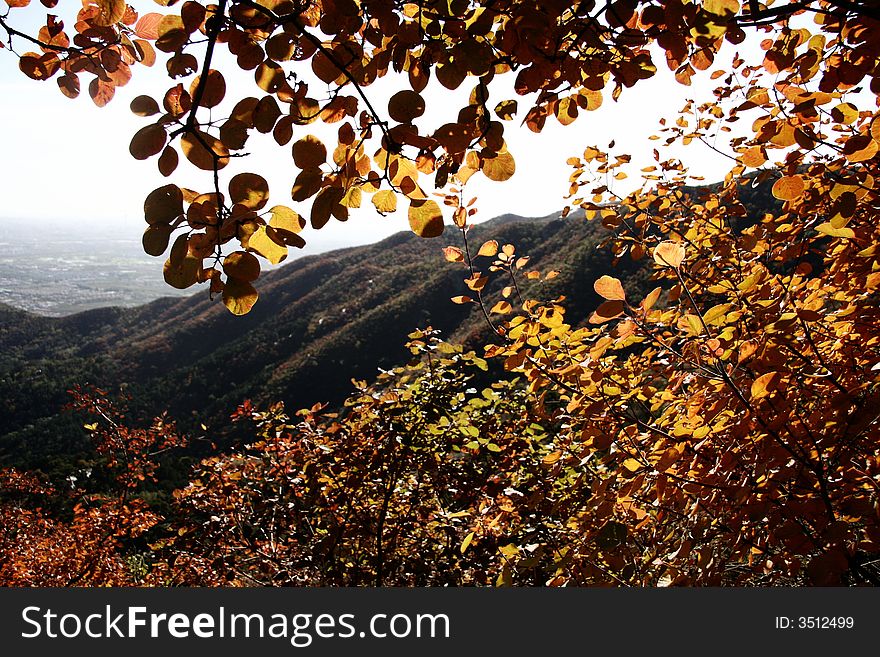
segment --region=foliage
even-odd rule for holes
[[[89,391],[72,390],[72,407],[93,417],[96,421],[84,425],[103,460],[97,467],[88,469],[68,478],[61,490],[40,480],[37,476],[10,468],[0,469],[0,518],[3,529],[0,535],[0,586],[121,586],[139,583],[139,577],[124,557],[161,518],[136,493],[146,481],[154,480],[158,466],[157,458],[162,452],[185,445],[185,439],[177,434],[174,424],[160,417],[147,429],[128,428],[123,406],[109,399],[104,391],[97,389]],[[99,484],[103,492],[90,492],[91,479],[107,478],[110,487]]]
[[[813,117],[841,91],[875,78],[877,10],[868,3],[821,0],[770,7],[754,0],[741,7],[738,0],[631,0],[538,3],[524,0],[397,3],[380,0],[224,0],[211,4],[160,0],[166,11],[140,14],[122,0],[87,0],[69,23],[51,13],[36,35],[15,27],[31,0],[7,0],[8,10],[0,19],[10,50],[22,42],[39,50],[18,55],[21,72],[38,81],[56,80],[65,96],[76,97],[85,78],[92,101],[103,107],[141,66],[152,66],[162,58],[172,84],[159,99],[143,94],[132,101],[132,111],[150,120],[131,140],[130,153],[137,159],[155,158],[160,172],[170,177],[182,161],[214,175],[210,189],[192,189],[169,182],[146,197],[144,247],[152,255],[169,254],[164,267],[165,280],[178,289],[205,282],[233,314],[247,314],[257,301],[261,258],[275,264],[286,258],[289,247],[302,248],[303,212],[282,204],[271,205],[267,179],[255,172],[242,172],[225,179],[226,165],[245,154],[248,141],[257,134],[271,134],[279,147],[290,147],[295,174],[290,195],[297,208],[309,202],[309,224],[319,230],[333,217],[342,221],[370,195],[377,212],[386,213],[406,202],[410,226],[419,236],[435,237],[444,231],[443,210],[425,191],[426,180],[443,191],[479,173],[494,181],[508,181],[517,167],[504,139],[505,123],[517,116],[518,102],[492,83],[512,76],[514,93],[531,103],[522,123],[539,133],[550,116],[565,126],[602,104],[605,94],[618,101],[624,89],[656,74],[655,58],[663,58],[680,83],[688,84],[697,70],[709,69],[724,43],[742,44],[749,28],[770,30],[763,67],[782,80],[771,91],[802,109],[794,114],[771,113],[756,129],[776,143],[811,149],[825,139],[816,132]],[[863,162],[878,150],[854,104],[846,102],[834,105],[835,118],[853,137],[841,143],[851,161]],[[459,111],[446,113],[440,126],[424,126],[432,76],[444,89],[469,92]],[[376,81],[394,72],[407,80],[383,107],[367,93]],[[336,145],[328,145],[304,128],[319,121],[337,128]],[[816,16],[818,33],[790,26],[791,17],[807,13]],[[254,95],[248,95],[233,76],[236,70],[253,71]],[[743,155],[753,167],[767,161],[760,142]],[[750,86],[748,104],[759,106],[770,101],[765,89]],[[745,90],[730,74],[719,94],[729,97]],[[818,96],[801,87],[817,77]],[[791,177],[788,195],[800,189]],[[42,0],[54,12],[58,0]]]
[[[296,203],[312,198],[312,228],[342,218],[368,194],[382,213],[404,198],[413,231],[425,237],[441,234],[442,210],[419,183],[431,174],[462,241],[442,250],[448,262],[467,271],[455,303],[477,307],[492,336],[483,359],[420,332],[409,345],[419,360],[359,389],[339,415],[317,406],[289,417],[281,406],[238,412],[257,421],[256,443],[203,463],[179,494],[171,534],[153,544],[152,582],[199,584],[441,584],[652,585],[878,584],[880,544],[880,358],[878,212],[880,24],[873,4],[834,0],[770,6],[728,0],[585,3],[313,3],[305,7],[229,0],[209,9],[191,1],[158,25],[157,44],[170,54],[171,76],[195,70],[190,37],[202,28],[206,42],[202,74],[189,88],[172,87],[162,103],[142,98],[135,110],[162,117],[136,136],[131,149],[136,158],[162,153],[169,174],[176,141],[190,163],[214,173],[214,190],[201,194],[168,184],[147,198],[148,251],[163,252],[173,231],[180,229],[164,271],[175,286],[207,280],[235,315],[252,309],[259,263],[252,253],[278,262],[305,222],[290,208],[269,205],[265,180],[253,173],[235,175],[220,192],[220,172],[251,131],[271,132],[282,145],[293,141]],[[472,174],[505,181],[516,167],[503,141],[503,123],[517,111],[514,100],[489,105],[491,79],[516,70],[515,91],[535,101],[524,122],[537,132],[551,115],[565,125],[596,105],[609,85],[612,98],[656,71],[652,59],[660,49],[681,84],[712,66],[723,42],[741,43],[747,28],[766,31],[760,63],[737,57],[711,77],[719,82],[712,102],[690,102],[657,136],[654,165],[643,169],[639,190],[617,193],[632,157],[591,145],[571,161],[571,204],[608,229],[607,246],[620,262],[648,263],[655,288],[644,292],[608,270],[591,283],[601,300],[586,318],[573,317],[549,283],[558,273],[536,269],[514,244],[488,239],[477,248],[469,224],[476,209],[464,188]],[[226,91],[222,75],[210,68],[217,44],[226,44],[267,95],[239,101],[228,119],[204,119]],[[477,83],[455,121],[423,134],[413,122],[424,113],[430,72],[451,90],[473,77]],[[696,190],[687,166],[664,149],[701,143],[731,159],[732,169],[721,185]],[[84,34],[103,21],[101,49],[136,21],[102,0],[81,15]],[[386,122],[364,90],[391,69],[408,73],[409,87],[391,97]],[[20,61],[25,72],[39,78],[78,53],[65,45]],[[293,126],[319,120],[341,124],[334,154],[315,137],[293,138]],[[312,73],[330,87],[329,98],[313,98],[306,81],[285,77],[286,60],[310,61]],[[751,213],[744,203],[751,187],[767,184],[777,202]],[[506,369],[474,384],[470,377],[491,362]],[[242,250],[224,255],[220,247],[236,241]]]

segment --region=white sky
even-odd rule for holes
[[[149,191],[169,181],[157,173],[155,158],[138,162],[128,154],[130,137],[148,121],[129,112],[129,100],[142,93],[160,94],[170,85],[160,61],[152,71],[136,66],[133,80],[105,108],[95,108],[85,89],[76,101],[64,98],[53,79],[45,83],[30,80],[18,71],[16,58],[6,49],[0,51],[0,119],[3,131],[4,153],[0,186],[0,218],[27,219],[52,230],[87,221],[90,226],[114,224],[138,237],[143,229],[142,201]],[[637,181],[638,168],[652,164],[650,152],[659,142],[649,141],[661,117],[674,118],[686,99],[709,100],[714,84],[703,71],[690,88],[679,85],[658,57],[657,75],[624,91],[619,103],[611,101],[609,87],[602,107],[593,112],[582,112],[576,123],[564,128],[551,117],[540,136],[518,125],[532,103],[520,98],[518,118],[505,124],[509,149],[516,158],[517,172],[508,183],[494,183],[476,174],[468,185],[468,195],[477,195],[480,220],[508,212],[529,216],[543,215],[564,208],[570,170],[564,160],[581,154],[586,145],[606,146],[612,139],[616,141],[614,152],[632,154],[631,181]],[[408,227],[404,212],[387,218],[377,215],[368,199],[345,225],[334,220],[320,231],[305,230],[306,253],[374,241]],[[271,204],[287,204],[307,216],[307,208],[292,203],[288,193],[297,172],[290,156],[290,146],[278,147],[270,135],[253,135],[246,148],[255,154],[227,167],[223,174],[245,169],[263,174],[270,183]],[[429,109],[422,125],[430,128],[453,119],[462,104],[453,93],[432,84],[425,96]],[[694,171],[711,181],[724,175],[730,163],[701,145],[692,145],[686,153]],[[170,180],[182,186],[208,189],[207,178],[181,159],[181,164]],[[407,83],[393,74],[370,89],[381,99]],[[244,95],[262,95],[248,73],[226,83],[244,86]],[[322,135],[320,124],[312,124],[295,133],[294,140],[310,132]],[[34,3],[24,11],[40,18],[41,5]],[[493,96],[490,106],[515,94]],[[151,12],[156,5],[133,2]],[[466,82],[460,91],[468,94],[473,84]],[[731,60],[729,55],[716,58],[720,65]],[[29,49],[18,41],[20,53]]]

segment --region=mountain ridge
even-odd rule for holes
[[[188,431],[202,422],[221,424],[246,397],[259,401],[284,400],[292,409],[324,401],[337,405],[351,391],[351,379],[372,379],[379,368],[391,368],[409,358],[404,346],[408,332],[431,325],[446,338],[473,345],[484,344],[490,333],[477,308],[450,303],[450,297],[468,292],[462,281],[467,270],[444,260],[441,247],[450,244],[461,246],[458,231],[449,231],[439,239],[425,240],[403,231],[370,245],[352,247],[304,257],[262,275],[256,285],[262,297],[247,316],[236,317],[205,294],[178,298],[162,298],[134,308],[100,308],[55,319],[0,307],[0,403],[6,420],[0,434],[0,463],[23,463],[29,466],[84,449],[79,425],[61,410],[67,400],[66,390],[78,384],[126,391],[132,398],[133,414],[148,418],[166,409]],[[598,225],[573,216],[561,220],[556,213],[533,219],[507,214],[474,226],[468,236],[472,246],[490,238],[516,245],[518,255],[531,255],[530,268],[561,271],[545,293],[566,295],[570,316],[581,322],[599,302],[591,282],[611,268],[611,255],[594,247],[608,234]],[[633,273],[638,267],[626,257],[618,271]]]

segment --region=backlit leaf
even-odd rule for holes
[[[797,199],[803,194],[805,187],[803,179],[801,175],[796,174],[791,176],[784,176],[776,181],[772,188],[772,193],[775,198],[785,201],[791,201]]]
[[[240,204],[252,210],[260,210],[265,206],[269,198],[269,190],[267,181],[261,175],[250,173],[240,173],[233,177],[229,183],[229,187],[230,197],[233,203]]]
[[[427,238],[436,237],[442,234],[444,230],[444,225],[442,213],[436,201],[430,200],[412,200],[409,207],[408,215],[410,226],[414,233],[422,237]]]
[[[181,148],[186,158],[199,169],[212,171],[216,164],[217,169],[222,169],[229,163],[229,152],[225,145],[213,136],[200,131],[185,134],[181,139]]]
[[[237,251],[227,255],[223,262],[223,269],[227,276],[249,282],[257,279],[260,274],[260,264],[258,259],[250,253],[242,251]],[[249,243],[250,248],[254,248],[252,244],[253,238],[253,234]]]
[[[486,159],[481,159],[480,167],[485,176],[493,181],[502,182],[508,180],[514,175],[516,168],[513,156],[508,152],[504,151],[494,157]]]
[[[248,249],[257,253],[265,258],[272,264],[278,264],[287,258],[288,252],[288,247],[284,244],[280,244],[271,238],[267,231],[265,226],[261,226],[251,235],[247,243]]]
[[[156,257],[162,255],[168,247],[170,236],[172,232],[171,226],[164,224],[156,224],[148,227],[145,231],[142,240],[143,250],[149,255]]]
[[[295,234],[300,232],[305,225],[305,222],[302,217],[290,208],[282,205],[278,205],[270,208],[271,217],[269,225],[273,228]]]
[[[378,212],[382,214],[388,214],[397,210],[397,196],[392,190],[380,190],[373,195],[371,200]]]
[[[614,300],[625,301],[625,293],[620,280],[607,275],[604,275],[594,282],[594,289],[599,295],[608,300]]]
[[[224,77],[219,71],[210,69],[204,85],[200,102],[200,106],[210,108],[217,106],[224,98],[226,91],[226,85]],[[190,87],[190,96],[194,99],[202,78],[201,76],[196,76]]]
[[[95,24],[101,26],[110,26],[120,21],[125,14],[126,8],[126,4],[125,0],[94,0],[99,9],[98,14],[94,20]]]
[[[229,278],[224,285],[222,298],[224,304],[233,315],[245,315],[251,310],[257,301],[259,296],[257,291],[249,282],[233,278]]]
[[[133,99],[130,104],[131,111],[136,115],[145,117],[157,114],[161,111],[159,106],[156,100],[150,96],[140,95]]]
[[[758,377],[751,385],[751,397],[753,400],[769,396],[772,392],[778,388],[781,379],[779,372],[768,372]]]
[[[512,120],[515,116],[517,111],[518,105],[516,100],[506,100],[499,103],[495,108],[495,112],[501,120]]]
[[[449,262],[464,262],[464,257],[463,252],[459,248],[452,246],[448,246],[443,248],[444,255],[445,259]]]
[[[489,240],[483,244],[477,252],[477,256],[494,257],[498,253],[499,247],[497,240]]]
[[[849,239],[855,238],[855,233],[851,228],[843,226],[844,227],[835,227],[828,221],[816,226],[816,231],[823,234],[833,237]]]
[[[169,184],[154,190],[146,197],[144,204],[144,211],[145,219],[150,225],[167,224],[183,214],[183,196],[180,188],[173,184]]]
[[[425,101],[422,96],[414,91],[404,89],[394,94],[389,101],[388,106],[388,111],[391,118],[400,123],[411,123],[414,119],[423,115],[425,111]]]
[[[151,124],[140,129],[133,137],[129,147],[130,154],[137,160],[143,160],[159,153],[164,149],[167,139],[167,134],[163,126],[156,124]]]
[[[589,323],[598,324],[606,322],[616,318],[622,315],[624,310],[624,305],[622,300],[610,300],[601,304],[593,314],[589,317]]]
[[[675,268],[679,268],[686,255],[684,246],[678,242],[668,241],[663,241],[654,250],[653,255],[654,261],[663,266],[667,266]]]

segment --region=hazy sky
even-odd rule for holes
[[[0,217],[26,218],[53,230],[80,222],[129,226],[134,236],[143,230],[142,200],[150,190],[168,182],[157,172],[155,160],[135,161],[128,153],[129,138],[148,121],[130,113],[129,100],[146,91],[163,92],[170,82],[163,71],[136,67],[133,82],[117,91],[116,98],[105,108],[95,108],[85,91],[76,101],[62,97],[54,80],[44,83],[30,80],[18,71],[16,58],[6,49],[0,51],[0,114],[4,137]],[[674,117],[687,98],[708,99],[713,85],[705,73],[693,87],[679,86],[658,57],[658,75],[625,91],[619,103],[611,101],[609,88],[602,107],[593,112],[583,112],[574,124],[564,128],[551,118],[540,136],[518,125],[531,103],[520,98],[518,119],[506,123],[506,138],[517,163],[517,173],[508,183],[494,183],[477,174],[468,185],[469,194],[478,196],[479,218],[486,219],[507,212],[525,215],[543,215],[564,208],[570,170],[564,160],[581,154],[586,145],[606,146],[612,139],[616,141],[615,152],[633,154],[631,175],[635,181],[640,167],[651,164],[650,151],[657,144],[646,139],[657,132],[659,117]],[[370,242],[407,227],[406,215],[379,217],[367,200],[345,225],[334,220],[322,231],[306,231],[307,253],[348,244]],[[288,193],[296,173],[288,146],[279,148],[270,135],[254,135],[247,146],[254,154],[223,171],[250,170],[261,173],[270,182],[271,204],[285,203],[307,216],[307,207],[293,205]],[[449,111],[456,112],[461,105],[460,96],[441,88],[430,87],[426,96],[429,108],[421,125],[429,128],[450,120]],[[724,175],[730,163],[699,144],[688,149],[688,160],[699,163],[699,173],[710,180]],[[208,188],[207,178],[181,159],[182,164],[170,179],[181,186]],[[245,94],[262,95],[248,73],[226,82],[245,86]],[[375,86],[374,94],[381,99],[399,83],[392,77]],[[35,2],[23,11],[38,16],[43,7]],[[156,4],[132,2],[136,8],[154,12]],[[303,135],[313,131],[320,136],[321,127],[315,124],[301,128]],[[492,104],[515,95],[493,95]]]

